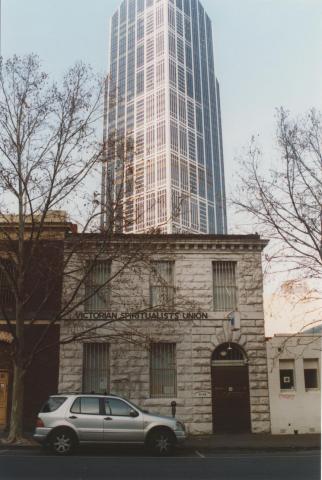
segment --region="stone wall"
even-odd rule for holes
[[[170,404],[173,399],[177,401],[177,417],[183,420],[191,433],[212,433],[211,355],[217,346],[225,342],[235,342],[243,348],[248,360],[252,432],[270,432],[270,417],[262,293],[261,251],[265,243],[260,241],[241,240],[229,243],[218,240],[194,242],[175,242],[156,252],[155,259],[175,260],[175,281],[177,304],[177,311],[200,311],[208,313],[208,318],[203,320],[156,321],[148,320],[125,322],[117,321],[113,324],[99,329],[97,341],[110,341],[110,391],[125,396],[143,407],[169,415],[171,411]],[[176,343],[177,379],[177,398],[157,399],[149,397],[149,358],[148,343],[146,339]],[[240,329],[232,331],[228,318],[229,312],[214,312],[213,295],[212,261],[237,261],[238,308],[240,315]],[[125,311],[135,307],[146,308],[149,302],[149,273],[144,267],[138,276],[127,270],[115,278],[112,289],[111,310]],[[59,391],[82,391],[82,342],[77,342],[61,346]],[[65,321],[61,328],[61,335],[65,336],[76,328],[80,331],[95,322],[79,321]],[[121,333],[130,329],[143,335],[140,340],[128,341],[120,340]],[[72,292],[73,284],[67,284],[64,289]],[[113,340],[105,336],[113,334]],[[123,296],[124,302],[119,301]]]

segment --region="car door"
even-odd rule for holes
[[[104,407],[106,414],[104,421],[104,441],[107,442],[136,443],[144,443],[143,419],[143,415],[131,405],[125,401],[117,398],[108,397],[104,399]]]
[[[105,415],[101,408],[100,397],[77,397],[72,405],[66,420],[74,426],[77,431],[80,441],[85,442],[103,442],[103,424]]]

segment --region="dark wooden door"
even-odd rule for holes
[[[213,412],[213,429],[215,433],[233,432],[235,433],[250,432],[250,410],[249,391],[248,366],[212,366],[212,390]]]

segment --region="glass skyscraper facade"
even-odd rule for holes
[[[164,233],[188,232],[193,233],[227,233],[227,228],[219,88],[215,73],[211,21],[199,0],[124,0],[112,17],[110,28],[110,72],[106,97],[105,125],[104,129],[107,148],[106,162],[103,167],[102,190],[103,201],[115,206],[117,230],[141,233],[157,228]],[[108,223],[112,211],[108,208],[104,216],[104,223]],[[112,138],[119,140],[113,143]]]

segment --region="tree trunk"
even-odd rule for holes
[[[10,422],[10,426],[9,433],[7,441],[11,443],[17,443],[23,439],[23,409],[24,387],[24,379],[25,371],[20,362],[15,362],[14,365],[13,386],[12,393],[11,411]]]

